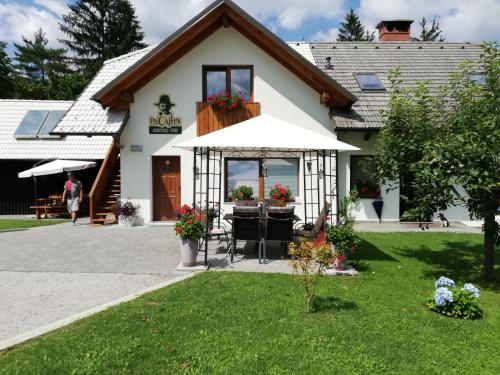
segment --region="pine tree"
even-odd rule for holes
[[[338,41],[373,41],[375,37],[374,32],[370,34],[368,30],[363,26],[357,14],[356,14],[352,8],[345,16],[345,22],[341,22],[341,26],[337,40]]]
[[[100,68],[105,60],[139,49],[146,47],[143,42],[144,36],[134,9],[129,0],[77,0],[74,4],[69,4],[70,12],[63,16],[63,21],[60,25],[61,29],[69,38],[61,40],[75,55],[75,63],[87,77],[92,78]]]
[[[35,32],[33,41],[22,36],[23,44],[14,43],[15,49],[15,57],[18,76],[16,80],[16,90],[19,97],[29,99],[50,99],[53,97],[49,93],[51,85],[60,78],[71,72],[68,66],[68,60],[65,49],[59,48],[48,48],[48,42],[42,29]]]
[[[0,99],[13,98],[15,93],[13,77],[14,73],[14,70],[11,63],[11,60],[5,50],[8,44],[0,40]]]
[[[442,35],[442,31],[439,26],[439,23],[436,22],[436,19],[433,19],[431,27],[427,29],[427,21],[425,17],[423,17],[421,22],[418,23],[421,27],[421,33],[419,38],[414,38],[415,41],[432,42],[444,42],[445,38]]]

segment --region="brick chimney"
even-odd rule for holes
[[[376,26],[379,32],[379,42],[406,42],[410,40],[410,26],[413,22],[413,20],[383,20]]]

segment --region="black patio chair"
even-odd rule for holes
[[[266,214],[266,220],[264,224],[264,234],[262,243],[262,258],[260,252],[259,254],[259,263],[261,263],[261,257],[266,263],[266,242],[279,242],[283,250],[285,255],[287,255],[287,248],[289,243],[294,241],[294,231],[293,226],[295,218],[294,211],[295,207],[268,207]]]
[[[235,206],[233,209],[233,217],[231,239],[232,245],[230,249],[231,262],[233,262],[238,240],[242,240],[248,242],[255,242],[259,255],[262,242],[261,212],[259,207],[243,206]]]

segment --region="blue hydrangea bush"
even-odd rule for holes
[[[432,298],[429,302],[429,308],[434,311],[450,317],[473,320],[483,317],[483,312],[479,304],[480,290],[470,283],[466,283],[462,288],[458,288],[453,280],[442,276],[436,281],[435,285],[436,289]]]

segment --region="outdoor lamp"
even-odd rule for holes
[[[308,173],[311,173],[312,163],[311,161],[307,161],[306,164]]]
[[[268,170],[265,158],[262,163],[263,178],[264,177],[268,177]]]

